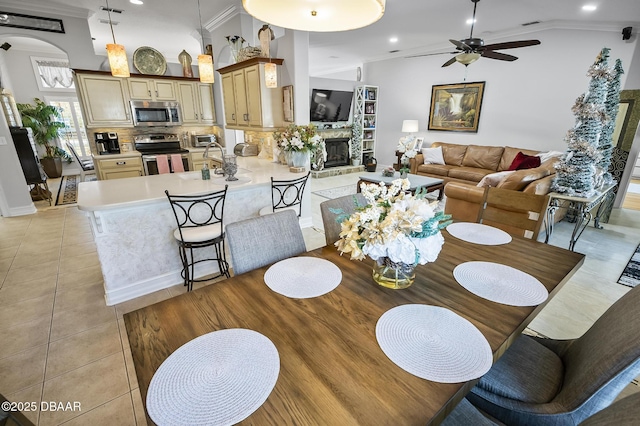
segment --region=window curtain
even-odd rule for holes
[[[74,84],[72,72],[69,68],[69,63],[60,61],[37,61],[38,70],[45,83],[50,87],[56,87],[56,82],[65,88],[71,88]]]

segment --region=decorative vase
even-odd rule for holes
[[[238,169],[235,155],[229,154],[231,155],[224,155],[223,160],[223,166],[222,166],[224,174],[226,177],[225,181],[235,181],[239,179],[235,175]]]
[[[293,160],[292,151],[285,151],[285,156],[286,162],[285,164],[290,167],[293,166]]]
[[[292,166],[295,167],[305,167],[307,162],[307,159],[309,155],[308,151],[292,151]]]
[[[387,288],[396,289],[403,289],[412,285],[415,279],[415,264],[411,265],[393,262],[387,257],[382,257],[375,261],[373,265],[373,279],[380,285]]]
[[[407,174],[408,174],[406,170],[401,170],[400,173],[400,178],[405,179],[403,178],[407,178]]]

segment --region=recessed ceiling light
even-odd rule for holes
[[[398,42],[398,37],[391,37],[389,40],[389,42],[394,43]]]
[[[469,18],[466,22],[467,25],[470,25],[478,21],[473,19],[474,18]]]
[[[582,10],[585,11],[591,12],[596,10],[598,6],[592,5],[587,4],[582,7]]]
[[[142,5],[143,3],[143,1],[141,0],[129,0],[130,2],[131,3],[137,5]]]

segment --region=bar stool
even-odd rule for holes
[[[178,227],[174,232],[174,236],[178,243],[180,256],[183,266],[181,274],[188,292],[192,290],[194,282],[203,282],[223,276],[229,277],[229,267],[225,257],[224,240],[224,234],[222,225],[227,184],[223,190],[201,195],[171,195],[165,190],[173,211]],[[220,273],[214,277],[195,279],[195,265],[206,261],[216,261]],[[194,249],[214,247],[215,257],[199,259],[194,257]]]
[[[302,196],[303,198],[304,189],[309,177],[310,173],[309,171],[306,176],[291,180],[275,180],[271,177],[272,195],[272,205],[263,207],[259,212],[260,216],[271,214],[277,211],[285,209],[294,210],[299,218],[301,216]]]

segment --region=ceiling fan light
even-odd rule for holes
[[[386,0],[324,0],[320,2],[281,0],[242,0],[243,6],[246,11],[256,19],[278,27],[304,31],[324,32],[345,31],[365,27],[379,20],[384,14]]]
[[[471,53],[462,53],[455,56],[456,61],[461,63],[464,65],[468,65],[478,60],[481,56],[479,53],[475,53],[473,52]]]

